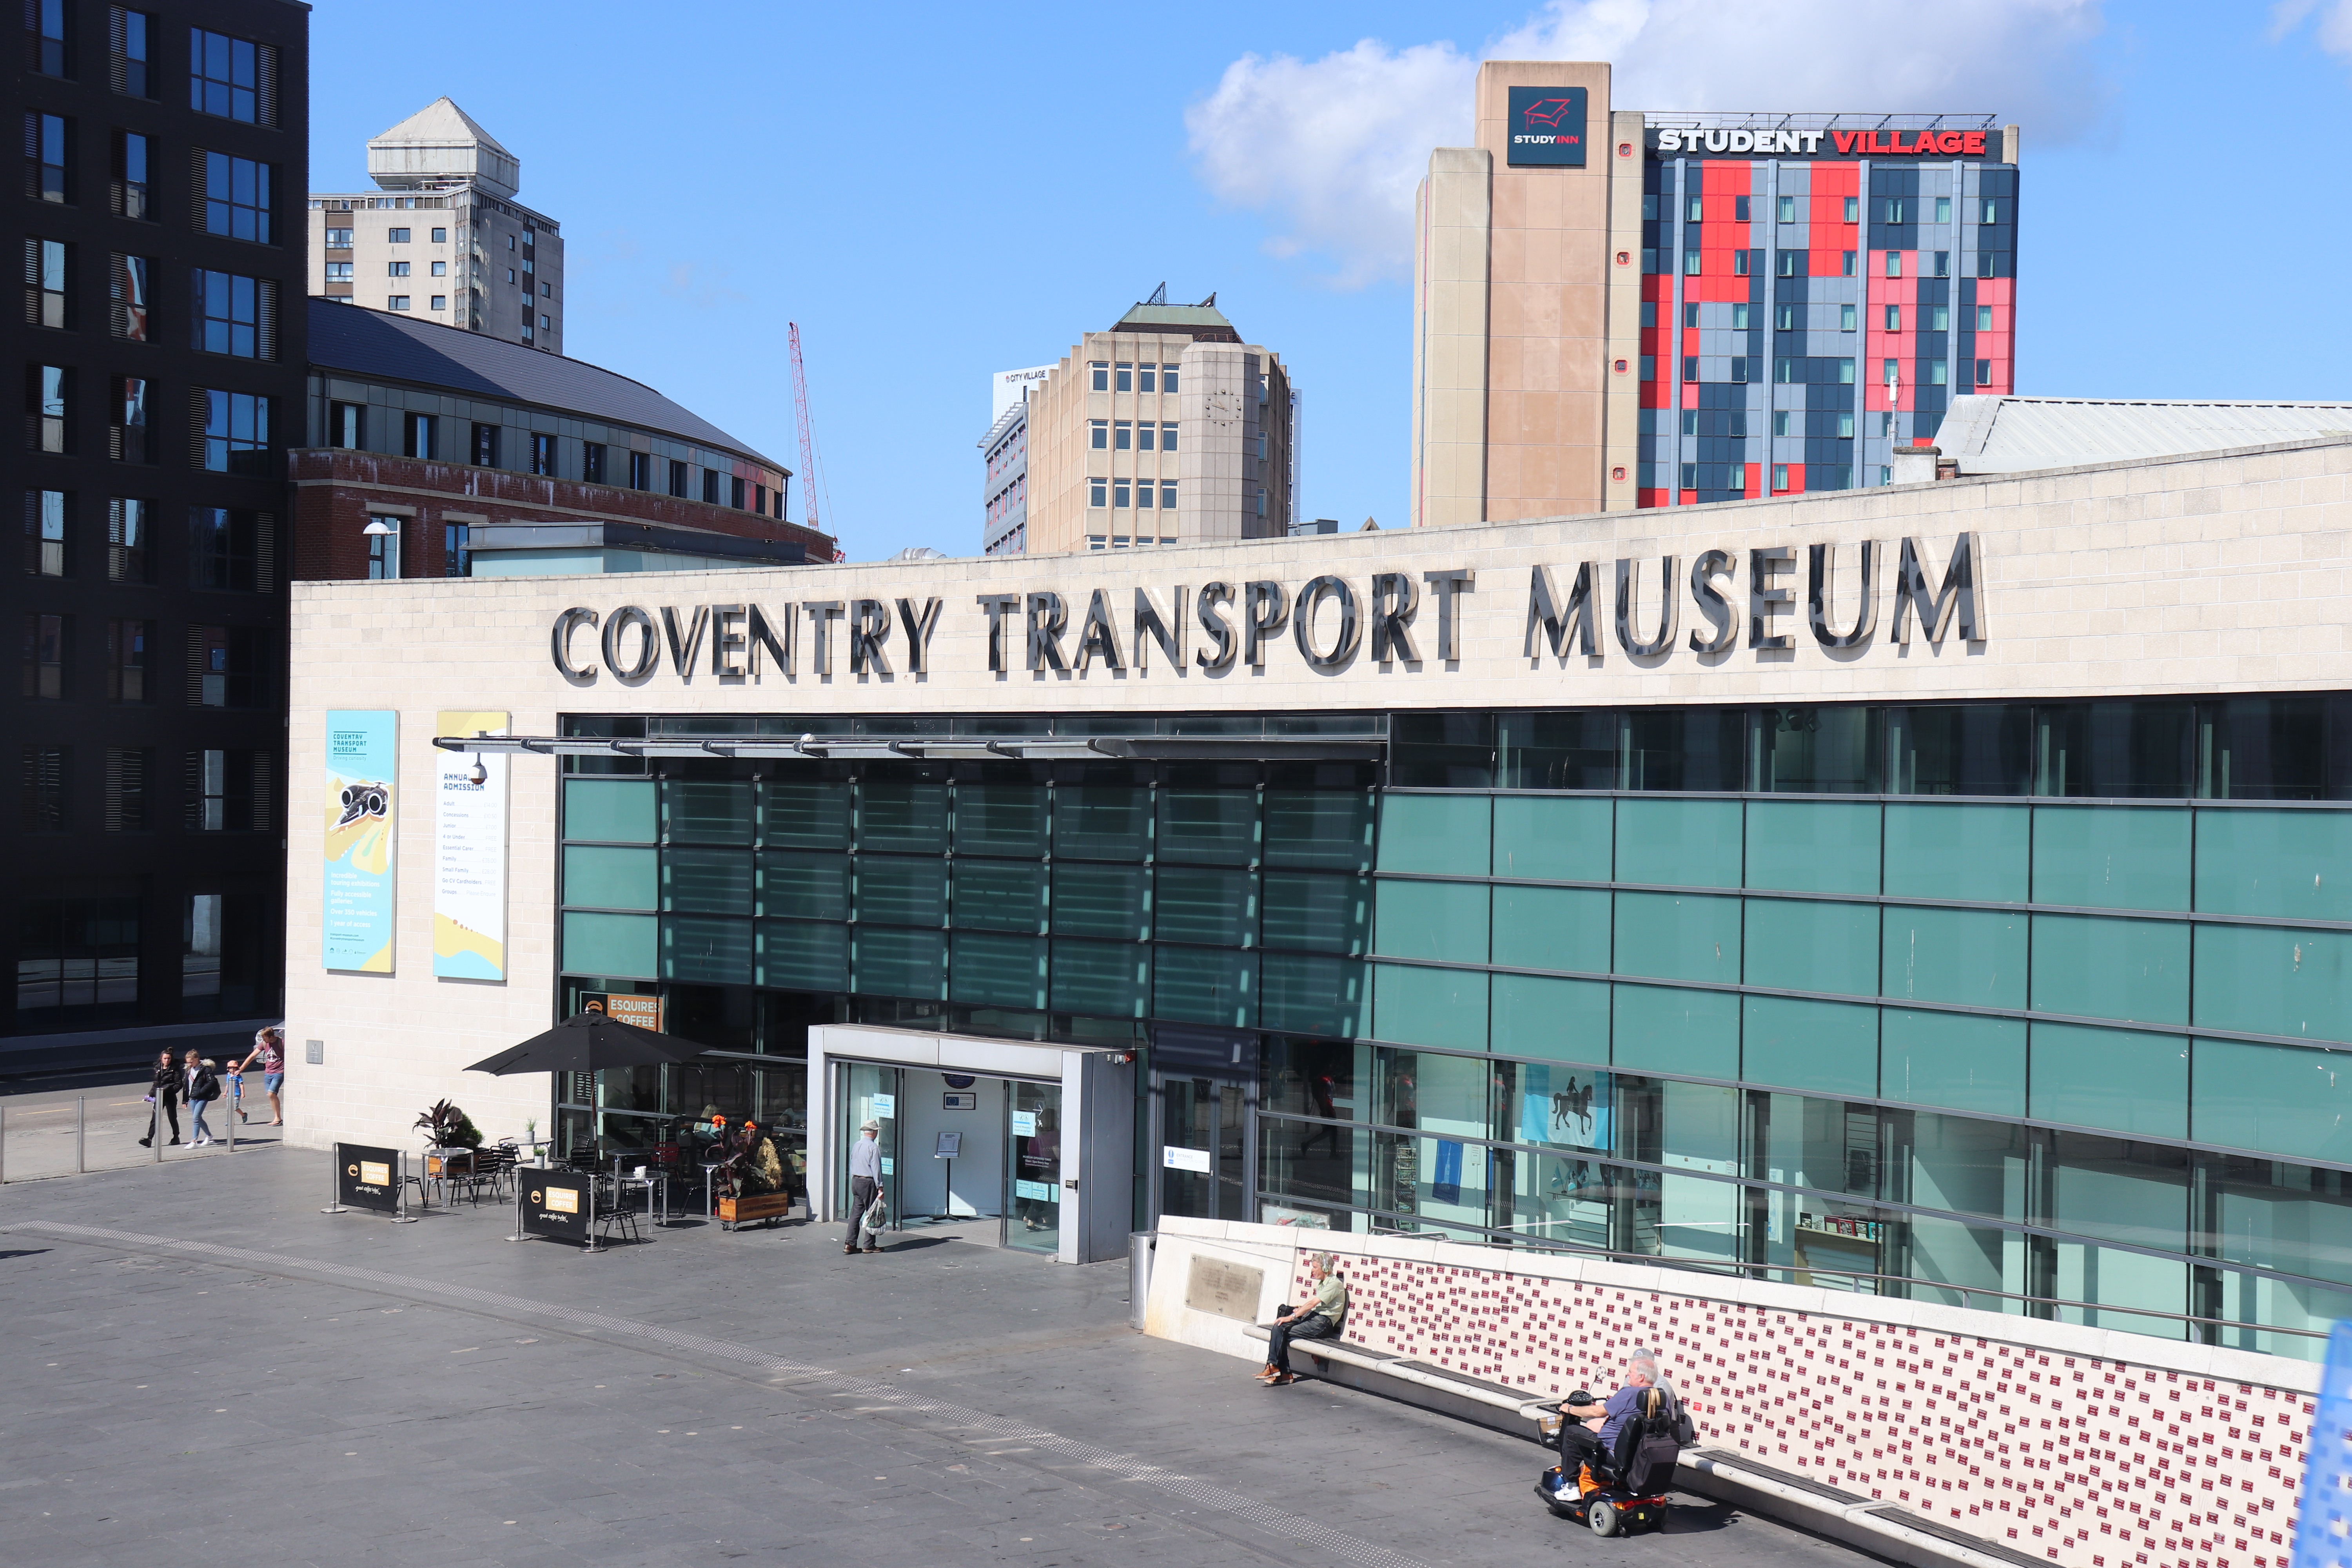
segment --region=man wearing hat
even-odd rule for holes
[[[878,1196],[881,1163],[877,1140],[880,1128],[879,1121],[869,1119],[860,1127],[858,1139],[850,1151],[851,1201],[845,1243],[845,1254],[854,1254],[860,1250],[858,1237],[860,1221]],[[863,1248],[869,1252],[878,1251],[878,1246],[869,1240]]]

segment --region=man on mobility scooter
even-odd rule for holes
[[[1629,1358],[1622,1385],[1602,1403],[1580,1388],[1560,1402],[1559,1465],[1544,1472],[1536,1489],[1557,1515],[1587,1524],[1598,1535],[1610,1536],[1627,1527],[1658,1528],[1664,1523],[1665,1498],[1680,1449],[1695,1439],[1690,1425],[1671,1390],[1662,1385],[1654,1355],[1639,1350]]]

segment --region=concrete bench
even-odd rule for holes
[[[2048,1568],[2046,1562],[1974,1536],[1898,1505],[1882,1503],[1723,1449],[1691,1448],[1681,1455],[1675,1476],[1675,1489],[1772,1518],[1914,1568]],[[1293,1344],[1293,1370],[1308,1373],[1297,1358],[1312,1357],[1311,1376],[1550,1447],[1541,1423],[1558,1413],[1558,1395],[1542,1395],[1340,1340],[1318,1339]],[[1247,1337],[1269,1342],[1270,1325],[1244,1328]]]

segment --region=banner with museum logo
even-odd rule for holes
[[[499,982],[508,977],[504,952],[509,757],[495,751],[478,753],[437,749],[434,750],[436,816],[434,894],[434,973],[436,977]],[[440,710],[436,716],[436,736],[505,735],[509,722],[507,711]]]
[[[325,732],[324,870],[322,891],[322,966],[328,970],[393,973],[394,948],[397,713],[391,710],[329,710]]]

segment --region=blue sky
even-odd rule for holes
[[[798,470],[785,323],[801,322],[826,489],[822,521],[856,561],[918,544],[976,553],[989,374],[1055,359],[1164,279],[1174,300],[1216,294],[1244,336],[1276,349],[1306,395],[1302,498],[1307,515],[1401,524],[1407,489],[1410,308],[1400,211],[1428,146],[1466,135],[1468,74],[1485,56],[1613,59],[1620,108],[1990,110],[2022,124],[2020,391],[2113,396],[2352,398],[2347,312],[2332,300],[2352,243],[2352,0],[2282,7],[2008,0],[1885,16],[1838,1],[1565,0],[1517,5],[895,7],[887,31],[863,8],[687,0],[649,27],[642,5],[495,6],[434,27],[387,27],[381,8],[324,0],[312,15],[312,188],[364,189],[364,139],[446,92],[523,160],[523,199],[564,226],[572,354],[642,379]]]

